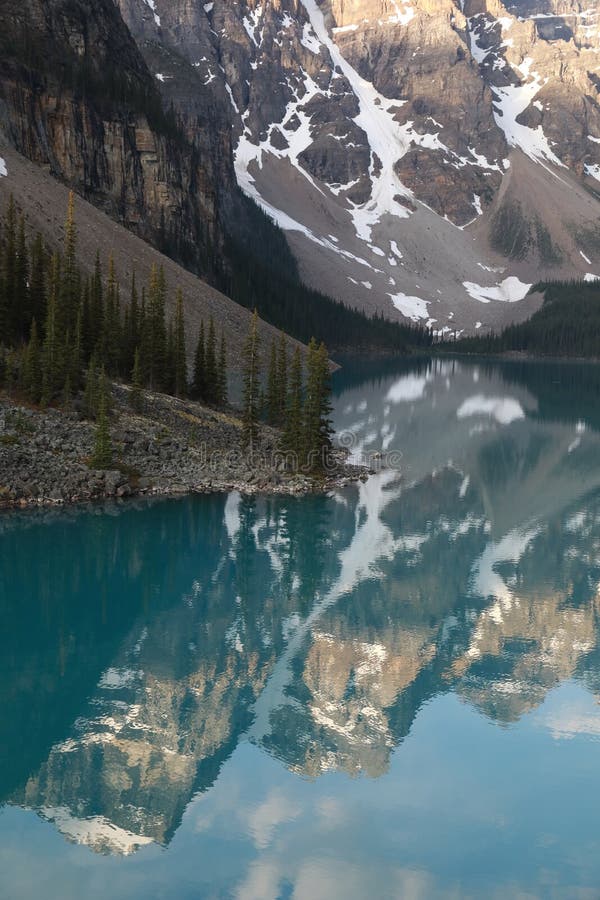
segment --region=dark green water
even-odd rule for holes
[[[267,898],[595,898],[600,896],[600,369],[573,365],[437,363],[353,365],[336,377],[336,425],[355,434],[354,450],[401,451],[401,476],[390,470],[329,497],[297,499],[215,497],[0,516],[0,897],[4,900]]]

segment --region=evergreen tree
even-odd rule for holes
[[[34,318],[31,327],[30,336],[26,351],[24,365],[24,376],[23,380],[25,392],[30,402],[37,403],[40,401],[42,393],[42,353],[36,321]]]
[[[327,465],[331,449],[330,396],[330,378],[328,356],[324,344],[318,345],[313,337],[308,345],[307,360],[307,374],[306,395],[303,412],[303,453],[305,464],[311,471],[321,470]]]
[[[165,360],[165,364],[163,368],[161,383],[162,390],[169,394],[175,394],[175,333],[173,320],[169,324],[167,336],[167,348]]]
[[[60,284],[60,267],[59,256],[55,254],[52,261],[51,289],[47,307],[47,312],[44,332],[45,334],[42,358],[43,373],[42,404],[47,405],[57,396],[63,384],[64,358],[65,349],[63,339],[59,332],[58,315],[58,307]]]
[[[258,330],[258,313],[254,310],[248,335],[245,342],[242,354],[244,365],[243,382],[242,439],[244,446],[253,452],[258,435],[259,403],[260,387],[260,340]]]
[[[87,278],[84,283],[82,293],[82,298],[80,310],[81,314],[81,347],[82,363],[87,363],[95,345],[95,337],[92,332],[91,309],[90,297],[91,295],[91,279]]]
[[[135,271],[132,275],[129,308],[128,306],[126,324],[124,331],[125,340],[123,365],[124,371],[129,372],[134,364],[135,351],[139,344],[140,340],[140,333],[139,329],[140,321],[140,315],[136,282]]]
[[[74,194],[71,190],[69,194],[68,208],[65,226],[65,233],[63,263],[61,283],[60,312],[60,320],[59,325],[65,334],[68,330],[73,334],[75,330],[75,324],[80,302],[80,276],[76,259],[76,252],[77,236],[74,212]]]
[[[118,374],[121,354],[121,323],[119,290],[116,278],[113,256],[109,260],[109,270],[101,345],[101,360],[108,373],[112,375]]]
[[[140,369],[142,382],[144,386],[150,385],[151,367],[150,361],[151,351],[151,326],[146,304],[146,292],[145,287],[142,287],[140,312],[139,335],[140,363]]]
[[[29,302],[31,317],[41,324],[45,321],[46,309],[46,282],[47,256],[42,236],[38,232],[32,244],[30,257]]]
[[[143,404],[142,379],[140,361],[140,351],[137,347],[134,354],[134,363],[131,376],[132,382],[132,386],[130,396],[130,403],[133,409],[137,411],[141,411]]]
[[[187,368],[185,338],[185,325],[183,307],[183,296],[180,288],[177,292],[174,333],[174,364],[175,376],[174,381],[175,395],[179,397],[184,397],[187,392]]]
[[[12,330],[15,340],[19,341],[28,336],[31,323],[31,312],[29,298],[29,256],[26,242],[24,216],[20,215],[19,220],[16,245],[15,269],[14,276],[15,281],[13,303]]]
[[[4,226],[4,243],[3,262],[1,276],[0,305],[0,344],[10,345],[16,337],[13,330],[14,303],[16,278],[17,246],[16,221],[16,209],[12,193],[9,199]]]
[[[218,369],[218,404],[221,406],[226,406],[228,402],[228,389],[227,366],[227,352],[225,335],[222,330],[221,335]]]
[[[208,403],[213,404],[218,404],[218,377],[216,347],[216,338],[214,320],[211,314],[206,342],[205,357],[205,398]]]
[[[194,360],[194,369],[192,387],[192,394],[194,399],[201,400],[205,399],[206,389],[205,366],[205,345],[204,324],[201,320],[199,331]]]
[[[69,381],[71,390],[75,392],[79,391],[82,381],[83,359],[83,343],[82,339],[83,331],[83,308],[80,306],[77,312],[74,335],[67,345],[68,359],[66,370],[66,377]]]
[[[319,377],[319,450],[321,459],[324,465],[329,465],[331,460],[332,442],[331,438],[333,433],[331,414],[333,409],[331,401],[331,372],[327,348],[324,343],[320,341],[317,357],[317,362]]]
[[[281,333],[279,342],[277,364],[277,387],[278,391],[277,404],[277,426],[282,427],[285,422],[287,397],[287,387],[288,349],[287,340],[284,333]]]
[[[162,265],[159,269],[153,264],[151,274],[146,322],[146,348],[144,361],[148,369],[148,381],[151,389],[156,390],[162,386],[163,376],[165,368],[167,345],[167,338],[165,320],[165,299],[166,291],[164,271]]]
[[[93,337],[92,349],[99,344],[104,330],[104,299],[103,292],[102,273],[99,252],[97,252],[95,262],[94,273],[92,279],[90,297],[90,311],[91,333]]]
[[[292,359],[290,374],[289,388],[287,396],[285,428],[283,439],[283,447],[289,453],[295,454],[297,466],[301,461],[303,438],[303,382],[302,359],[300,349],[296,347]]]
[[[276,426],[279,420],[279,394],[277,376],[277,348],[274,338],[271,343],[270,357],[267,380],[267,389],[265,402],[266,406],[267,420],[269,425]]]
[[[71,193],[65,227],[64,254],[55,253],[50,261],[39,233],[28,248],[23,217],[18,219],[13,198],[8,204],[0,248],[0,342],[10,353],[0,353],[1,374],[14,388],[21,386],[32,401],[47,404],[55,401],[69,404],[81,388],[86,369],[84,406],[91,417],[97,417],[99,410],[98,367],[113,375],[135,371],[136,389],[146,385],[182,396],[186,396],[188,385],[183,298],[181,291],[177,291],[175,312],[168,330],[165,323],[166,287],[164,269],[153,266],[148,293],[143,285],[139,305],[135,275],[131,282],[131,297],[123,320],[113,258],[109,259],[107,284],[103,289],[100,259],[97,252],[93,275],[83,280],[76,261],[77,235],[74,213],[74,198]],[[201,324],[196,353],[192,388],[196,396],[217,406],[227,401],[227,351],[224,331],[217,349],[215,325],[211,317],[206,338]]]

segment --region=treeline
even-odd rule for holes
[[[97,416],[106,377],[133,383],[135,398],[144,387],[181,397],[189,396],[216,406],[227,403],[227,350],[223,332],[218,343],[212,317],[206,334],[202,323],[198,337],[193,377],[189,379],[186,358],[186,331],[181,290],[177,291],[175,314],[168,323],[166,316],[167,287],[163,268],[152,267],[149,284],[139,289],[133,274],[128,301],[123,308],[112,257],[108,262],[106,284],[98,253],[93,274],[84,277],[76,262],[77,239],[73,198],[70,194],[63,253],[49,253],[40,234],[28,246],[23,216],[18,216],[12,196],[9,201],[0,238],[0,348],[0,381],[13,390],[21,390],[31,403],[46,405],[53,403],[67,405],[83,390],[87,415]]]
[[[108,423],[110,408],[110,378],[131,383],[131,406],[141,409],[144,388],[221,407],[228,403],[228,365],[225,332],[218,336],[213,318],[200,324],[190,378],[186,358],[186,330],[181,289],[177,289],[174,315],[167,324],[166,310],[167,288],[163,267],[152,266],[149,284],[139,287],[133,273],[127,302],[123,304],[112,258],[108,260],[107,276],[105,281],[98,252],[92,276],[85,276],[76,265],[77,235],[74,213],[74,195],[70,193],[63,252],[49,253],[40,234],[27,243],[24,217],[18,214],[11,196],[0,232],[0,384],[34,404],[70,407],[77,397],[83,413],[98,423],[92,464],[98,468],[109,467],[113,459]],[[330,371],[326,345],[310,339],[304,367],[299,346],[291,356],[285,335],[272,345],[268,368],[263,367],[256,309],[243,352],[243,443],[252,454],[257,447],[260,424],[264,421],[281,431],[279,450],[286,454],[286,468],[314,473],[327,467],[331,458]]]
[[[237,201],[240,208],[239,221],[244,225],[231,226],[225,250],[230,262],[229,271],[221,271],[217,285],[237,302],[251,309],[257,308],[261,318],[306,344],[314,335],[331,350],[382,350],[406,353],[415,348],[427,349],[432,343],[432,332],[424,327],[392,321],[379,314],[369,316],[306,286],[301,280],[297,265],[284,234],[253,201],[243,196],[238,196]]]
[[[327,349],[324,343],[318,344],[313,337],[309,343],[304,367],[300,348],[296,347],[290,359],[287,340],[284,335],[271,344],[268,366],[264,368],[258,329],[258,316],[255,310],[243,351],[244,370],[243,385],[243,442],[252,454],[256,448],[260,420],[265,419],[268,424],[281,430],[279,449],[282,453],[287,470],[317,474],[327,469],[332,461],[332,448],[330,367]]]
[[[452,351],[484,354],[517,351],[539,355],[575,357],[600,357],[600,282],[586,282],[574,280],[544,282],[533,285],[532,292],[544,293],[544,304],[525,322],[508,326],[499,334],[492,333],[479,337],[471,337],[452,342]]]

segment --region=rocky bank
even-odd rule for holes
[[[134,411],[129,404],[129,387],[114,384],[110,427],[114,453],[113,467],[108,470],[96,470],[90,466],[95,437],[95,424],[85,419],[79,411],[29,408],[4,395],[0,396],[0,508],[72,503],[105,498],[122,498],[142,494],[151,495],[238,490],[245,494],[261,492],[295,494],[323,491],[369,476],[368,468],[347,464],[344,451],[337,451],[333,466],[324,478],[318,479],[285,471],[284,459],[277,451],[279,432],[266,426],[261,429],[258,446],[252,456],[242,448],[241,422],[234,411],[223,412],[157,393],[145,392],[142,410]]]

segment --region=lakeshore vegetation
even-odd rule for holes
[[[213,317],[201,323],[196,338],[193,365],[189,370],[186,349],[188,343],[182,291],[177,288],[173,316],[167,321],[168,288],[163,268],[153,265],[148,284],[139,284],[133,273],[127,302],[122,302],[120,285],[110,256],[104,269],[98,252],[92,275],[84,275],[77,265],[77,232],[74,210],[74,194],[70,194],[62,252],[50,253],[41,235],[28,242],[24,218],[10,197],[0,232],[0,386],[12,396],[36,406],[75,407],[98,424],[92,466],[107,469],[112,463],[110,432],[110,380],[118,380],[130,385],[130,402],[133,410],[143,410],[144,390],[159,391],[175,397],[192,399],[218,409],[228,407],[228,356],[225,330],[218,330]],[[281,450],[285,451],[289,468],[319,473],[331,459],[330,394],[330,368],[326,346],[311,338],[305,355],[297,344],[292,352],[284,333],[271,346],[268,368],[265,372],[256,310],[243,349],[242,444],[252,453],[257,447],[263,423],[279,429]]]

